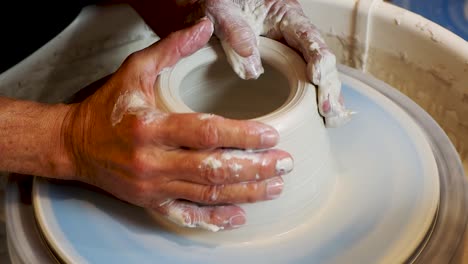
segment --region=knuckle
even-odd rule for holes
[[[221,184],[225,182],[227,180],[228,176],[228,172],[223,168],[222,163],[222,162],[216,159],[210,157],[204,161],[202,166],[200,166],[201,175],[203,179],[204,179],[208,182],[214,184]]]
[[[221,185],[212,185],[205,188],[204,189],[201,194],[201,200],[206,203],[208,203],[210,204],[215,202],[218,201],[221,191],[221,190],[223,186]]]
[[[137,51],[130,54],[130,55],[126,57],[124,64],[129,66],[130,68],[134,65],[137,64],[140,59],[141,55],[140,56],[141,52]]]
[[[249,25],[243,25],[245,26],[236,30],[233,30],[232,34],[231,39],[233,42],[230,44],[240,47],[249,47],[253,45],[255,45],[256,37],[254,33],[248,26]]]
[[[199,142],[200,146],[209,148],[210,147],[214,147],[218,145],[219,139],[219,130],[217,126],[213,121],[212,119],[207,119],[209,120],[206,120],[201,124],[200,129]]]
[[[149,128],[141,118],[139,118],[138,113],[134,113],[136,114],[134,115],[129,116],[129,120],[127,128],[128,130],[128,135],[124,135],[130,140],[130,144],[133,144],[138,145],[143,143],[147,141],[152,138],[158,138],[160,137],[160,133]]]
[[[149,168],[149,164],[146,159],[144,155],[137,151],[132,155],[130,163],[130,166],[132,173],[136,179],[145,179],[147,174],[148,174]]]

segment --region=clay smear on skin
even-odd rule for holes
[[[198,117],[199,120],[205,120],[213,118],[213,117],[216,115],[207,113],[205,114],[200,114]]]
[[[277,160],[276,166],[275,168],[278,173],[284,173],[290,171],[293,167],[293,160],[290,158],[285,158],[278,161]]]
[[[261,61],[259,51],[255,50],[253,54],[249,57],[243,57],[236,53],[228,41],[221,40],[221,43],[226,55],[228,61],[237,75],[243,79],[245,79],[249,76],[257,79],[264,71],[264,70],[260,62]],[[272,26],[265,25],[265,21],[267,10],[264,5],[258,6],[253,4],[249,1],[245,1],[246,3],[241,6],[242,14],[244,19],[253,31],[255,36],[257,36],[265,32],[265,28],[268,28]],[[258,45],[258,38],[255,40]]]
[[[111,116],[111,120],[112,126],[114,126],[121,122],[125,115],[134,115],[145,124],[149,124],[166,116],[166,114],[161,112],[148,102],[146,97],[142,91],[136,90],[131,91],[127,91],[119,96],[114,106]]]
[[[203,220],[203,212],[200,208],[194,207],[190,207],[183,205],[178,204],[174,201],[170,201],[170,202],[164,205],[167,207],[167,213],[166,217],[171,221],[176,224],[183,227],[196,228],[198,227],[207,230],[214,232],[224,229],[224,227],[208,223]],[[193,212],[194,217],[200,219],[192,219],[188,210],[200,210],[197,212]]]
[[[241,164],[235,163],[234,164],[230,164],[229,167],[232,171],[234,173],[235,177],[239,177],[240,176],[239,173],[243,167]]]
[[[209,168],[213,169],[217,169],[221,167],[222,167],[222,162],[219,160],[211,156],[203,160],[202,164],[209,167]],[[200,167],[201,169],[201,166]]]
[[[258,152],[245,151],[237,150],[228,150],[223,153],[219,159],[212,156],[210,156],[203,160],[202,163],[199,167],[201,169],[207,166],[214,170],[221,168],[223,164],[233,159],[242,160],[248,160],[252,162],[252,164],[257,164],[261,162],[261,166],[267,166],[270,162],[266,159],[261,160],[257,154]],[[293,167],[293,160],[289,157],[277,161],[275,169],[276,169],[276,172],[280,174],[291,171]],[[228,165],[231,170],[236,173],[236,177],[238,177],[238,173],[242,169],[242,165],[237,163],[232,164]],[[261,178],[257,173],[256,179]]]

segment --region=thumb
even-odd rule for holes
[[[264,71],[261,61],[260,53],[258,49],[258,41],[257,36],[261,32],[255,32],[242,15],[241,9],[237,6],[232,4],[225,7],[220,4],[220,2],[216,2],[206,7],[206,12],[215,24],[215,33],[220,40],[228,61],[237,75],[243,79],[257,79]]]
[[[192,54],[204,46],[209,40],[213,33],[213,25],[209,19],[203,17],[199,22],[188,28],[174,32],[159,41],[144,49],[131,54],[124,63],[128,67],[124,67],[143,77],[144,74],[144,82],[149,82],[144,87],[152,87],[158,75],[164,68],[171,67],[181,59]]]

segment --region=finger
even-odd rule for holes
[[[152,89],[157,76],[164,68],[171,67],[182,58],[190,55],[205,45],[213,34],[213,24],[206,17],[194,25],[185,29],[172,33],[167,37],[144,49],[134,53],[128,57],[125,63],[128,67],[125,68],[135,72],[140,76],[139,81],[144,81],[143,86]]]
[[[154,209],[179,226],[193,228],[200,228],[212,231],[214,232],[225,229],[227,230],[237,228],[245,224],[246,220],[244,211],[238,206],[233,205],[217,206],[201,206],[187,201],[171,200]]]
[[[208,1],[206,8],[207,15],[215,23],[215,33],[220,40],[228,61],[237,75],[243,79],[256,79],[264,72],[258,47],[258,43],[257,36],[262,32],[254,32],[252,28],[242,15],[240,8],[231,1]]]
[[[153,63],[157,69],[161,69],[172,66],[181,59],[192,54],[204,46],[209,40],[213,33],[213,25],[209,19],[203,18],[197,23],[190,27],[173,33],[158,43],[143,50],[143,53],[148,53],[149,59],[152,59]]]
[[[165,119],[163,124],[154,124],[155,128],[154,131],[159,131],[155,134],[148,134],[148,137],[157,137],[159,142],[164,142],[167,146],[181,147],[185,147],[197,149],[210,149],[219,147],[249,149],[259,149],[270,148],[276,145],[279,140],[279,134],[273,127],[254,121],[238,120],[228,119],[215,115],[190,113],[192,114],[171,114]]]
[[[323,59],[325,53],[333,54],[329,50],[317,27],[311,23],[311,22],[302,10],[300,4],[296,1],[290,1],[285,12],[281,12],[282,16],[280,19],[273,17],[269,17],[267,21],[274,21],[277,25],[270,30],[266,36],[278,38],[278,34],[286,40],[287,44],[301,52],[307,62],[317,62]],[[323,74],[326,74],[321,70],[332,70],[336,65],[332,65],[330,69],[318,69],[309,76],[311,80],[314,84],[318,85]],[[275,12],[273,11],[274,14],[280,12]]]
[[[255,152],[249,152],[238,150],[195,151],[185,150],[168,152],[164,154],[167,161],[159,165],[159,173],[166,175],[171,175],[173,179],[185,181],[200,184],[216,185],[219,184],[228,184],[264,180],[272,177],[284,175],[293,170],[293,160],[289,153],[279,150],[270,150]]]
[[[247,182],[234,184],[214,185],[209,185],[197,184],[181,181],[174,181],[167,184],[165,191],[168,195],[178,199],[183,199],[202,204],[213,204],[240,203],[251,203],[259,201],[270,200],[278,198],[283,190],[283,181],[281,177],[275,177],[259,182]]]
[[[325,117],[325,122],[327,126],[332,127],[340,126],[348,122],[351,118],[353,112],[345,109],[341,94],[341,86],[336,65],[336,58],[332,51],[328,48],[319,31],[309,20],[303,12],[298,3],[295,3],[284,15],[279,26],[282,35],[289,45],[301,51],[308,64],[307,73],[311,82],[318,86],[318,106],[320,114]]]

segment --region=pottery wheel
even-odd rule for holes
[[[447,137],[433,119],[413,102],[393,88],[365,74],[340,65],[340,77],[343,83],[343,91],[348,107],[359,113],[351,123],[342,128],[329,130],[333,150],[338,160],[341,172],[338,181],[339,187],[332,199],[313,219],[304,219],[303,223],[290,233],[235,245],[211,244],[206,241],[194,240],[172,232],[160,225],[143,209],[124,203],[93,189],[68,183],[44,180],[36,178],[32,187],[32,206],[27,213],[34,211],[38,228],[35,235],[25,236],[18,235],[18,241],[26,244],[33,240],[43,240],[58,262],[67,263],[251,263],[384,263],[419,262],[450,259],[462,235],[466,221],[466,189],[461,163],[456,152]],[[6,214],[17,214],[18,222],[9,225],[23,225],[25,212],[10,206]],[[7,194],[7,202],[20,204],[17,190]],[[20,246],[12,244],[13,249]]]

